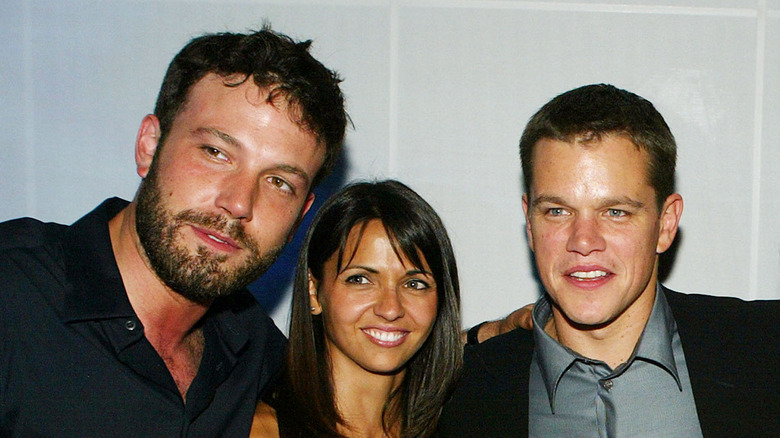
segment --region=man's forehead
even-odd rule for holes
[[[533,151],[539,150],[539,144],[551,142],[559,142],[568,144],[572,146],[577,146],[585,148],[592,148],[597,147],[602,144],[609,141],[618,141],[632,146],[639,151],[643,149],[635,142],[633,137],[627,132],[623,130],[603,131],[598,131],[588,130],[578,132],[568,133],[559,137],[553,136],[543,136],[537,140]]]
[[[188,102],[205,93],[213,94],[216,98],[238,94],[242,94],[247,103],[258,107],[269,104],[278,110],[284,112],[297,112],[297,108],[289,103],[284,94],[276,90],[275,86],[258,86],[250,75],[235,73],[226,75],[222,75],[212,72],[205,75],[191,86],[187,98]]]
[[[261,87],[255,83],[251,76],[240,74],[221,75],[214,73],[208,73],[190,87],[185,103],[176,118],[191,109],[202,111],[212,110],[225,100],[234,99],[236,95],[242,95],[245,101],[256,108],[260,108],[267,105],[284,115],[302,131],[314,137],[318,143],[322,143],[319,137],[308,125],[303,118],[303,110],[299,104],[291,100],[286,92],[275,84]]]
[[[545,137],[538,140],[533,148],[533,167],[537,167],[548,158],[548,154],[569,150],[575,152],[594,152],[594,154],[575,154],[581,160],[587,160],[594,155],[599,155],[603,153],[603,157],[629,161],[635,164],[639,162],[643,167],[650,164],[650,156],[647,150],[637,145],[629,135],[620,132],[601,134],[589,132],[563,139]]]
[[[273,89],[259,87],[251,78],[236,84],[228,80],[236,77],[227,77],[209,73],[194,84],[191,89],[186,103],[173,122],[186,119],[191,133],[195,135],[208,135],[235,145],[246,145],[246,134],[270,127],[289,130],[294,125],[299,133],[293,135],[300,139],[305,138],[306,151],[311,148],[311,153],[319,156],[318,171],[325,152],[325,146],[316,135],[301,122],[299,106],[289,103],[285,95],[273,95]],[[279,125],[280,115],[292,124],[285,127]]]
[[[562,187],[566,184],[576,184],[582,187],[598,187],[605,184],[614,185],[614,179],[619,178],[627,184],[646,186],[654,191],[649,179],[649,157],[646,150],[636,147],[635,143],[625,134],[601,136],[598,140],[594,137],[587,137],[582,141],[575,140],[567,141],[552,139],[540,139],[535,147],[533,164],[534,168],[530,189],[535,198],[539,193],[540,185]]]
[[[244,94],[247,102],[255,106],[270,105],[287,116],[289,120],[299,126],[300,129],[314,136],[320,141],[316,132],[314,132],[304,118],[304,113],[303,108],[300,103],[293,99],[290,93],[277,83],[272,83],[265,85],[258,85],[255,80],[253,75],[249,75],[242,73],[233,73],[225,75],[219,75],[215,73],[209,73],[203,79],[207,78],[214,83],[220,82],[227,92],[228,90],[239,87],[245,89]]]

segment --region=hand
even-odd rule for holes
[[[529,304],[511,313],[505,318],[500,320],[484,322],[479,328],[477,338],[479,343],[498,335],[510,332],[515,329],[520,328],[527,330],[531,330],[533,326],[532,312],[534,305]],[[462,335],[463,342],[466,343],[466,331]]]
[[[499,329],[497,334],[503,334],[518,328],[522,328],[526,330],[532,330],[533,326],[533,320],[532,315],[534,304],[529,304],[517,310],[516,310],[510,314],[503,320],[499,320]]]

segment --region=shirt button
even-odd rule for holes
[[[603,380],[605,381],[601,381],[601,385],[605,390],[609,391],[613,388],[614,384],[612,380]]]
[[[127,320],[125,323],[125,328],[129,331],[133,331],[136,329],[137,325],[135,321],[133,320]]]

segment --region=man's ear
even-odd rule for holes
[[[529,214],[528,193],[524,193],[522,197],[522,206],[525,218],[526,224],[526,230],[528,242],[531,251],[534,251],[533,236],[531,227],[531,223],[530,219]]]
[[[318,282],[312,275],[310,270],[308,273],[309,294],[310,302],[310,310],[313,315],[318,315],[322,313],[322,307],[319,300],[318,295]]]
[[[306,214],[312,206],[315,199],[315,195],[313,192],[309,192],[302,208],[299,216],[292,227],[288,236],[287,243],[291,242],[297,229],[301,223]]]
[[[662,208],[659,223],[659,236],[656,251],[659,254],[665,252],[671,245],[676,235],[683,209],[683,200],[680,194],[675,193],[666,198]]]
[[[150,113],[144,117],[138,130],[135,147],[135,159],[137,166],[137,173],[141,178],[145,178],[148,172],[155,154],[160,136],[160,126],[158,118]]]

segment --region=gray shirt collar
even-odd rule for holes
[[[635,360],[642,360],[655,365],[667,371],[675,380],[681,391],[682,388],[674,357],[672,342],[675,329],[675,321],[666,299],[659,285],[657,289],[655,301],[649,319],[629,360],[612,372],[616,376],[626,371]],[[553,412],[557,387],[561,378],[575,361],[582,361],[586,363],[600,363],[600,361],[587,358],[560,344],[544,331],[544,327],[552,316],[552,305],[549,297],[546,293],[537,302],[533,310],[533,331],[537,358]]]

